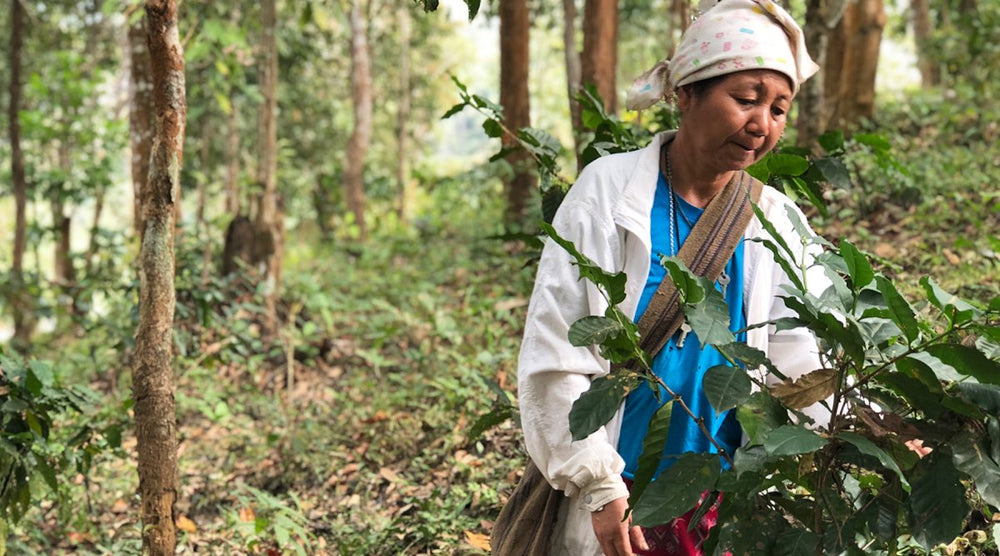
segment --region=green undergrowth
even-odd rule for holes
[[[200,283],[200,249],[181,246],[179,255],[175,378],[180,451],[179,554],[484,554],[484,540],[500,505],[499,492],[508,491],[524,461],[516,424],[510,420],[480,434],[477,420],[492,409],[512,407],[516,355],[533,274],[519,245],[490,238],[489,210],[477,226],[474,214],[458,225],[445,219],[404,231],[376,235],[365,245],[324,242],[301,232],[288,247],[277,330],[271,337],[263,333],[261,293],[233,282]],[[137,554],[140,547],[134,431],[126,401],[129,397],[133,285],[127,283],[109,293],[102,320],[45,339],[60,354],[53,370],[61,382],[87,384],[101,397],[100,410],[65,417],[65,431],[88,419],[125,420],[121,453],[100,453],[86,472],[63,478],[58,496],[47,495],[39,481],[34,505],[10,533],[9,554]]]

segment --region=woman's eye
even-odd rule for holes
[[[784,115],[787,112],[783,109],[779,108],[776,107],[771,110],[774,115],[779,117]]]
[[[752,99],[746,98],[736,98],[737,102],[741,105],[748,106],[752,105],[756,102]]]

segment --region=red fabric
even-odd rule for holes
[[[651,528],[641,528],[649,549],[644,551],[636,549],[635,554],[642,556],[703,556],[701,546],[709,535],[711,528],[715,526],[718,518],[718,507],[716,503],[712,508],[708,510],[697,524],[689,530],[689,525],[697,507],[665,524]],[[631,489],[632,481],[625,479],[627,487]],[[706,499],[703,494],[702,502]]]

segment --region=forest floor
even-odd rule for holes
[[[237,293],[229,286],[192,286],[197,267],[181,277],[178,311],[177,407],[180,439],[179,546],[180,554],[487,554],[490,527],[525,461],[513,404],[516,356],[534,268],[525,248],[486,237],[492,214],[451,226],[379,237],[363,248],[320,241],[297,241],[288,251],[282,323],[268,341],[259,326],[260,303],[253,292]],[[812,216],[813,225],[829,240],[847,239],[881,259],[880,269],[893,277],[912,300],[919,297],[918,278],[929,274],[945,289],[980,301],[997,294],[1000,283],[1000,248],[995,235],[1000,226],[1000,196],[984,180],[980,185],[930,192],[913,205],[886,197],[871,212],[863,213],[844,195],[828,217]],[[97,453],[89,473],[76,476],[57,501],[45,501],[15,527],[8,545],[11,554],[139,554],[137,480],[133,460],[135,438],[127,428],[121,450]],[[102,416],[118,413],[130,394],[125,361],[118,360],[118,345],[127,325],[52,345],[64,362],[102,370],[85,377],[104,398]]]

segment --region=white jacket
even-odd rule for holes
[[[528,452],[550,484],[566,494],[552,539],[552,554],[574,556],[602,554],[591,524],[590,511],[628,493],[620,475],[625,465],[616,450],[621,425],[622,409],[609,423],[584,440],[572,442],[567,418],[572,404],[590,385],[591,379],[609,373],[609,363],[592,347],[574,347],[567,341],[568,327],[583,316],[604,314],[606,303],[596,287],[580,277],[567,252],[550,240],[544,247],[529,307],[518,367],[518,387],[521,418]],[[619,308],[633,318],[650,269],[650,215],[658,178],[660,147],[674,132],[660,134],[643,150],[602,157],[586,167],[560,206],[553,223],[558,233],[605,270],[627,272],[626,298]],[[778,296],[785,293],[780,286],[790,282],[769,251],[759,242],[746,241],[743,280],[746,317],[749,325],[793,314]],[[783,374],[795,378],[820,367],[816,342],[805,328],[776,333],[772,325],[747,331],[747,344],[764,351]],[[770,187],[765,187],[758,205],[792,248],[801,243],[784,207],[791,207],[805,220],[789,198]],[[821,292],[829,282],[819,267],[812,267],[806,278],[810,291]],[[744,238],[767,237],[759,221],[754,217],[745,232]],[[762,380],[776,381],[756,370]]]

